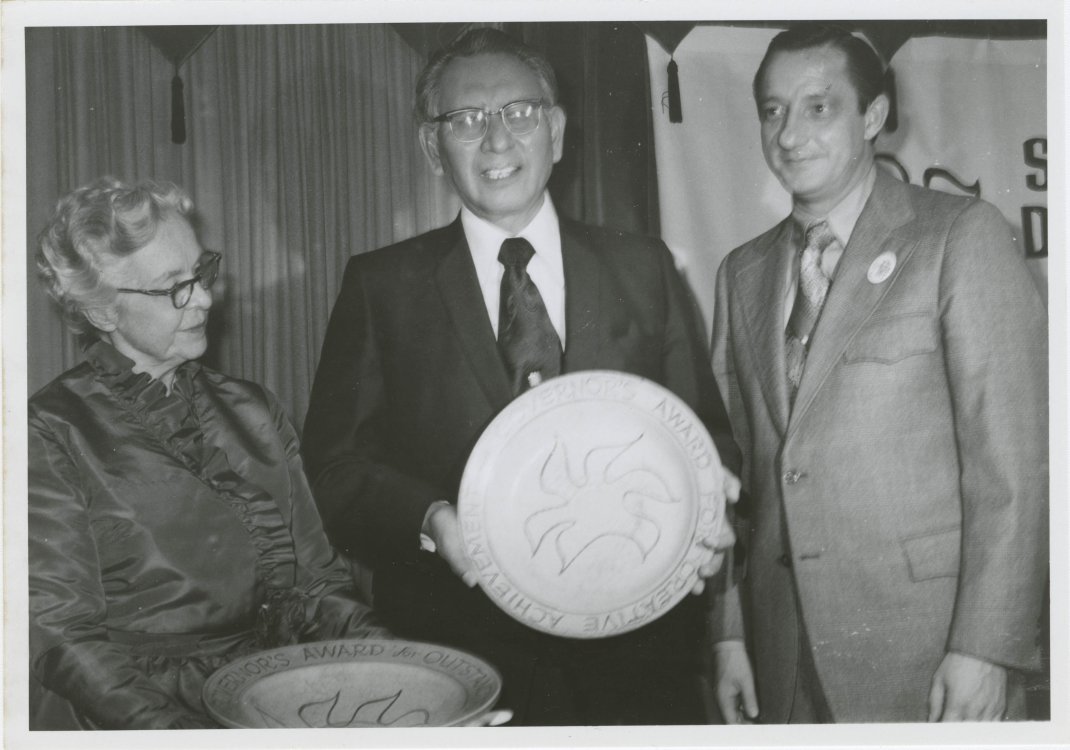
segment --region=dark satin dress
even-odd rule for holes
[[[103,341],[89,346],[87,361],[59,377],[29,400],[29,526],[30,729],[119,728],[171,728],[213,725],[200,703],[201,685],[212,671],[244,653],[294,642],[348,636],[387,637],[366,605],[357,599],[346,563],[329,547],[303,472],[295,432],[275,400],[261,387],[228,377],[191,362],[179,367],[170,395],[161,382],[131,371],[133,363]]]

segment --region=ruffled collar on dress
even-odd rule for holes
[[[176,371],[170,395],[164,383],[145,372],[133,372],[134,362],[109,343],[101,339],[92,339],[84,342],[86,357],[101,382],[124,401],[137,404],[144,408],[166,400],[177,393],[187,404],[193,392],[193,381],[201,367],[198,361],[189,361],[182,364]]]

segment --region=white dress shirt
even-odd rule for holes
[[[527,267],[528,273],[539,291],[552,324],[564,348],[565,342],[565,287],[560,232],[558,218],[549,195],[545,193],[541,208],[527,226],[514,235],[478,217],[466,208],[461,208],[461,220],[488,314],[494,333],[498,336],[500,289],[504,268],[497,258],[502,244],[509,237],[523,237],[531,244],[535,252]]]
[[[465,207],[461,208],[461,221],[490,321],[496,338],[498,334],[501,279],[505,269],[497,259],[502,243],[510,237],[523,237],[531,244],[535,252],[527,266],[528,273],[540,293],[552,324],[561,340],[562,350],[565,344],[565,299],[564,276],[559,222],[548,192],[544,196],[542,206],[529,224],[515,235],[509,233],[477,216]],[[438,500],[430,505],[425,515],[419,540],[421,549],[434,553],[437,547],[430,535],[428,526],[431,515],[438,506],[449,505],[447,500]],[[476,584],[465,579],[468,585]]]

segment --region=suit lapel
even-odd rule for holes
[[[794,224],[789,217],[772,233],[766,242],[753,246],[750,251],[741,261],[732,281],[735,286],[733,296],[739,302],[745,327],[745,338],[755,350],[754,357],[757,364],[757,376],[774,423],[782,435],[787,429],[789,411],[784,344],[784,303],[792,277]]]
[[[815,331],[791,417],[792,425],[805,412],[835,363],[841,358],[848,343],[893,284],[917,243],[912,238],[896,233],[896,229],[911,220],[913,215],[905,189],[898,181],[878,169],[877,179],[870,197],[858,221],[838,267]],[[878,256],[888,251],[896,256],[896,267],[889,279],[880,283],[871,283],[867,277],[870,267]]]
[[[563,265],[566,290],[566,348],[564,353],[562,371],[569,372],[599,368],[599,362],[603,361],[600,352],[602,337],[599,324],[600,310],[607,309],[602,299],[605,289],[601,277],[600,261],[586,239],[579,234],[576,226],[562,218],[560,222],[562,242]]]
[[[435,278],[439,293],[470,366],[481,387],[496,412],[513,398],[505,367],[499,354],[492,326],[488,318],[475,270],[459,218],[454,223],[455,232],[451,233],[452,239],[435,272]]]

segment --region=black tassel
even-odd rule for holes
[[[671,123],[678,123],[682,122],[682,107],[677,63],[671,58],[668,64],[668,95],[669,119]]]
[[[184,87],[182,79],[177,73],[172,80],[171,88],[172,98],[172,119],[171,123],[172,137],[172,142],[176,144],[183,144],[186,140],[186,131],[184,97]]]

